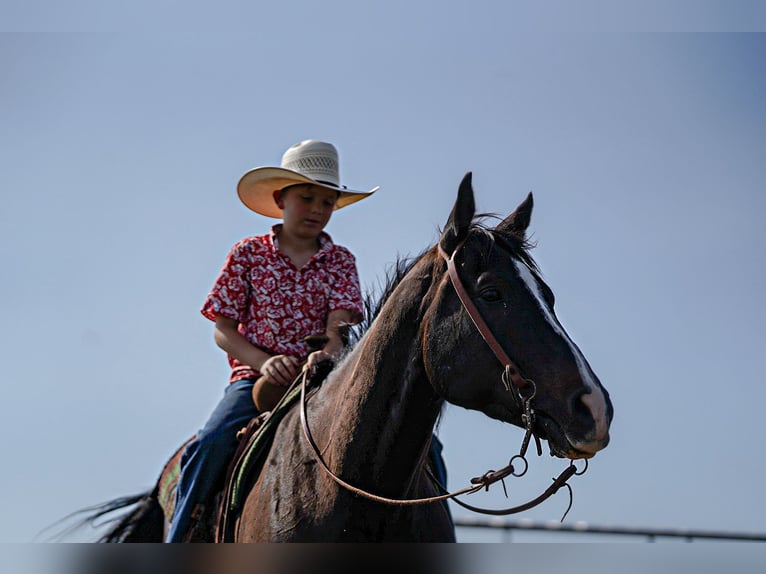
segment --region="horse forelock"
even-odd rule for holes
[[[486,218],[499,219],[499,216],[492,214],[488,214],[479,217],[483,218],[474,224],[474,228],[479,229],[488,236],[490,243],[490,247],[497,243],[504,249],[522,261],[535,272],[539,274],[540,269],[530,252],[537,244],[529,237],[506,232],[490,227],[486,224]]]

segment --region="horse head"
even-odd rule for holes
[[[454,277],[445,271],[435,279],[424,303],[422,330],[423,352],[426,373],[437,394],[453,404],[483,412],[493,418],[525,428],[525,407],[532,409],[530,430],[539,438],[547,439],[552,455],[571,459],[591,457],[608,444],[613,409],[609,396],[580,350],[558,320],[554,308],[554,296],[528,252],[527,230],[531,218],[533,199],[531,194],[507,217],[493,229],[474,222],[475,208],[471,177],[469,172],[461,183],[456,202],[437,246],[443,260],[452,259]],[[449,267],[438,259],[434,249],[435,270]]]

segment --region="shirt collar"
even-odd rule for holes
[[[273,250],[278,250],[278,235],[284,225],[280,223],[272,226],[269,235],[269,243]],[[318,253],[327,250],[332,246],[333,242],[330,235],[323,231],[322,231],[318,237],[319,245],[320,247]]]

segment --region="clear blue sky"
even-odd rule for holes
[[[249,8],[222,4],[212,15],[193,5],[176,15],[170,2],[156,3],[157,17],[149,23],[146,7],[110,9],[86,1],[30,15],[40,2],[2,5],[0,19],[23,31],[84,31],[84,33],[0,34],[0,298],[1,436],[0,542],[24,542],[69,511],[151,487],[168,455],[202,424],[227,382],[227,364],[199,310],[231,244],[272,224],[239,204],[234,185],[254,165],[277,164],[284,148],[306,137],[330,140],[341,150],[341,178],[351,187],[382,186],[375,197],[335,215],[327,230],[356,253],[363,284],[374,289],[398,255],[413,255],[434,242],[449,212],[462,174],[473,170],[478,210],[506,214],[533,190],[535,255],[557,297],[558,314],[612,395],[615,411],[611,446],[592,461],[588,473],[574,481],[574,505],[566,521],[623,526],[764,532],[763,376],[766,216],[766,34],[680,33],[763,30],[764,11],[752,2],[656,2],[654,14],[590,1],[578,12],[568,2],[554,18],[517,3],[399,3],[288,2]],[[463,487],[471,477],[504,465],[520,444],[523,432],[451,406],[440,429],[452,487]],[[532,460],[529,476],[509,483],[509,502],[498,489],[469,501],[481,505],[506,507],[536,495],[565,464],[546,455]],[[563,493],[522,517],[541,521],[558,520],[568,503]],[[498,540],[493,533],[460,532],[465,541]]]

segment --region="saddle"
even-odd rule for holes
[[[233,540],[233,525],[250,486],[259,475],[266,454],[272,442],[279,423],[297,402],[301,394],[300,377],[287,391],[274,408],[255,417],[236,434],[239,444],[227,468],[224,480],[207,502],[199,505],[193,511],[193,525],[185,537],[188,542],[216,541],[221,542]],[[163,468],[158,484],[158,500],[168,523],[172,518],[175,510],[176,490],[180,475],[181,459],[186,446],[196,437],[192,436],[173,454]],[[307,381],[308,388],[316,388],[332,369],[332,363],[317,367],[316,373]]]

